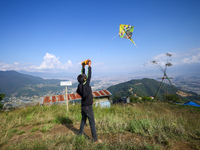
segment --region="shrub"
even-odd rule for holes
[[[0,109],[2,109],[4,105],[5,104],[0,103]]]
[[[112,99],[115,100],[117,100],[121,97],[118,95],[114,95],[116,96]]]
[[[142,99],[144,101],[152,101],[152,98],[147,96],[143,96]]]
[[[126,130],[133,133],[138,133],[143,135],[148,134],[149,134],[152,129],[150,128],[152,128],[151,123],[149,119],[142,119],[140,120],[132,120],[130,121],[128,126]]]
[[[173,94],[169,95],[165,95],[164,98],[167,100],[175,102],[181,102],[181,101],[178,96],[179,95]]]
[[[62,116],[60,117],[58,117],[53,120],[53,123],[64,124],[72,124],[73,123],[71,119],[68,118],[70,117]]]
[[[132,96],[131,95],[130,100],[131,103],[140,101],[138,97]]]

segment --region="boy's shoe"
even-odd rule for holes
[[[83,135],[85,135],[79,131],[78,134],[78,135],[82,136]]]
[[[99,139],[95,142],[93,143],[98,144],[103,143],[103,141]]]

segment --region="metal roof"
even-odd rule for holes
[[[65,93],[64,95],[59,95],[49,96],[41,97],[39,101],[40,104],[49,103],[61,102],[65,101],[66,97]],[[107,90],[102,90],[100,91],[96,91],[92,92],[93,97],[96,98],[108,96],[109,96],[113,95]],[[68,100],[77,100],[81,99],[81,96],[79,94],[75,93],[72,93],[67,95],[68,96]]]

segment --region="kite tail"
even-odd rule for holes
[[[129,40],[137,47],[137,46],[134,41],[130,38]]]

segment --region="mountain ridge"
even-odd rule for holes
[[[22,87],[26,86],[26,85],[47,84],[54,84],[60,82],[60,80],[58,79],[44,79],[40,77],[33,76],[20,73],[16,71],[10,70],[12,71],[0,71],[0,86],[1,92],[7,94],[5,95],[10,95],[10,94],[15,92]]]
[[[156,81],[157,80],[146,78],[142,78],[144,79],[135,79],[125,82],[115,85],[108,87],[107,90],[111,92],[113,96],[113,97],[117,96],[121,97],[134,96],[135,94],[140,97],[145,96],[152,96],[154,97],[160,85],[160,82]],[[193,100],[200,101],[200,96],[197,94],[193,92],[187,91],[182,90],[176,87],[177,91],[182,91],[178,93],[185,93],[181,95],[183,96],[184,95],[183,99],[186,100]],[[163,83],[160,90],[158,94],[158,98],[161,99],[163,99],[163,95],[166,94],[175,94],[175,92],[171,86],[165,83]]]
[[[44,90],[60,90],[58,88],[54,87],[55,88],[49,86],[56,83],[58,87],[61,80],[59,79],[44,79],[40,77],[29,75],[23,74],[16,71],[0,71],[0,88],[1,92],[6,94],[6,96],[16,95],[20,96],[20,94],[14,94],[16,93],[21,93],[21,95],[31,95],[29,94],[23,94],[24,90],[23,90],[25,86],[32,85],[42,84],[47,85],[48,83],[49,87]],[[154,96],[157,91],[160,84],[160,82],[156,81],[157,80],[146,78],[142,78],[144,79],[133,79],[126,82],[121,83],[111,86],[107,88],[112,94],[113,96],[117,95],[122,97],[125,96],[131,96],[135,94],[137,94],[137,96]],[[161,98],[163,94],[174,94],[174,92],[170,85],[163,83],[159,93],[158,92],[158,97]],[[200,100],[200,96],[194,92],[186,91],[178,89],[178,90],[186,93],[186,95],[191,95],[186,97],[189,98],[187,99],[191,100],[195,99]],[[38,92],[45,89],[43,89],[37,88]],[[26,92],[30,91],[32,92],[34,91],[28,90],[26,90]],[[72,86],[77,86],[77,83]]]

